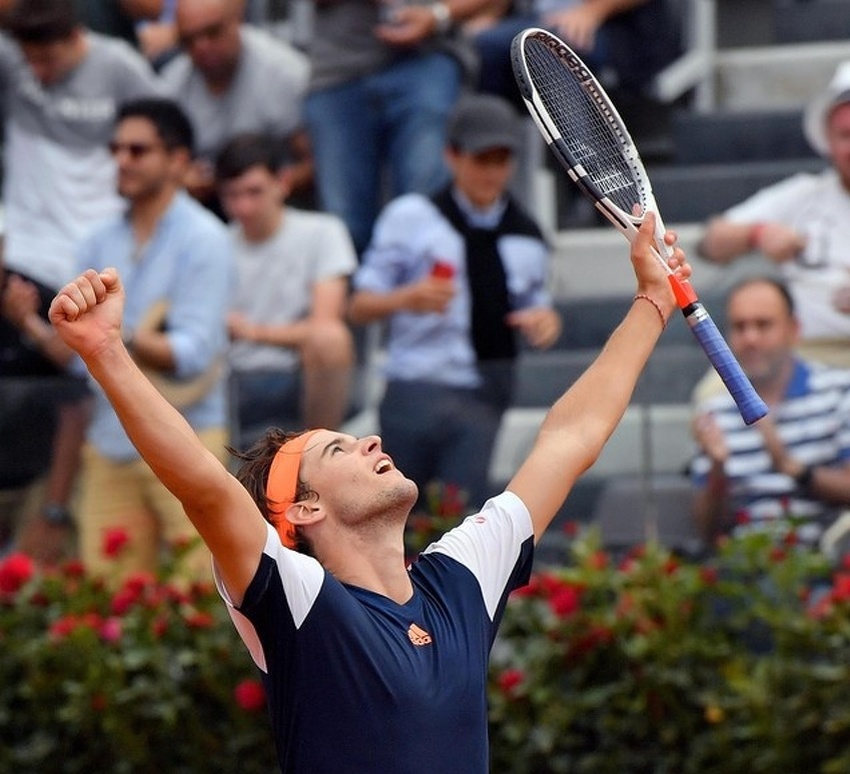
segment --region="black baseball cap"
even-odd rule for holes
[[[477,153],[496,148],[507,148],[516,153],[520,149],[523,138],[523,128],[519,116],[511,104],[504,99],[494,95],[475,93],[464,95],[460,97],[449,120],[447,135],[448,144],[462,152]]]

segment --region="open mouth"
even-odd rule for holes
[[[392,470],[393,468],[393,464],[389,458],[382,458],[377,464],[374,469],[375,473],[379,474],[383,474]]]

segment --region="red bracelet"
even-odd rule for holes
[[[639,293],[634,296],[633,301],[636,301],[640,299],[647,301],[655,307],[661,319],[662,325],[662,330],[666,329],[667,320],[661,307],[653,298],[646,294]]]
[[[751,249],[759,249],[760,242],[767,224],[759,222],[751,226],[748,236],[748,244]]]

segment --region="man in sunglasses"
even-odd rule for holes
[[[76,15],[73,0],[2,0],[4,30],[0,35],[0,109],[4,118],[3,191],[6,280],[0,283],[0,339],[4,342],[0,374],[60,380],[62,372],[33,330],[46,320],[47,300],[75,274],[75,248],[95,222],[119,211],[122,204],[113,184],[114,168],[106,148],[120,101],[157,92],[158,84],[149,64],[130,45],[87,30]],[[47,475],[44,503],[33,518],[25,518],[21,538],[37,559],[49,561],[60,557],[47,547],[63,543],[71,523],[70,500],[86,413],[84,406],[85,385],[81,382],[49,391],[53,398],[42,398],[44,413],[58,412],[57,435]],[[44,379],[32,379],[32,388],[44,397]],[[3,441],[19,448],[15,437],[6,436]]]
[[[109,148],[117,166],[117,191],[126,203],[126,211],[97,228],[80,248],[80,266],[119,269],[126,281],[127,305],[122,331],[124,342],[138,365],[192,426],[206,447],[221,460],[226,459],[226,395],[222,360],[227,344],[226,317],[234,274],[230,245],[224,225],[185,192],[182,182],[192,157],[193,131],[187,116],[175,102],[162,98],[148,98],[125,103],[120,110]],[[159,483],[139,456],[105,397],[98,390],[83,457],[78,528],[81,558],[90,572],[154,572],[164,548],[192,540],[196,535],[179,502]],[[129,539],[118,566],[102,554],[104,536],[114,529],[121,529]],[[201,551],[189,551],[182,566],[188,578],[209,577],[209,562]]]

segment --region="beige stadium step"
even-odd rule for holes
[[[817,93],[826,87],[839,63],[850,58],[850,40],[810,43],[776,45],[770,46],[723,50],[717,51],[715,63],[715,103],[717,107],[732,110],[769,110],[802,107]]]
[[[625,238],[612,227],[608,228],[581,229],[560,231],[552,236],[553,252],[550,291],[556,299],[609,297],[634,293],[635,281],[629,260],[629,246]],[[698,294],[717,291],[723,292],[740,279],[753,273],[774,272],[773,267],[760,256],[748,256],[726,266],[719,266],[701,259],[696,253],[696,247],[703,233],[703,224],[667,224],[679,233],[679,241],[693,267],[692,282]],[[721,310],[711,310],[713,315],[718,315]]]

